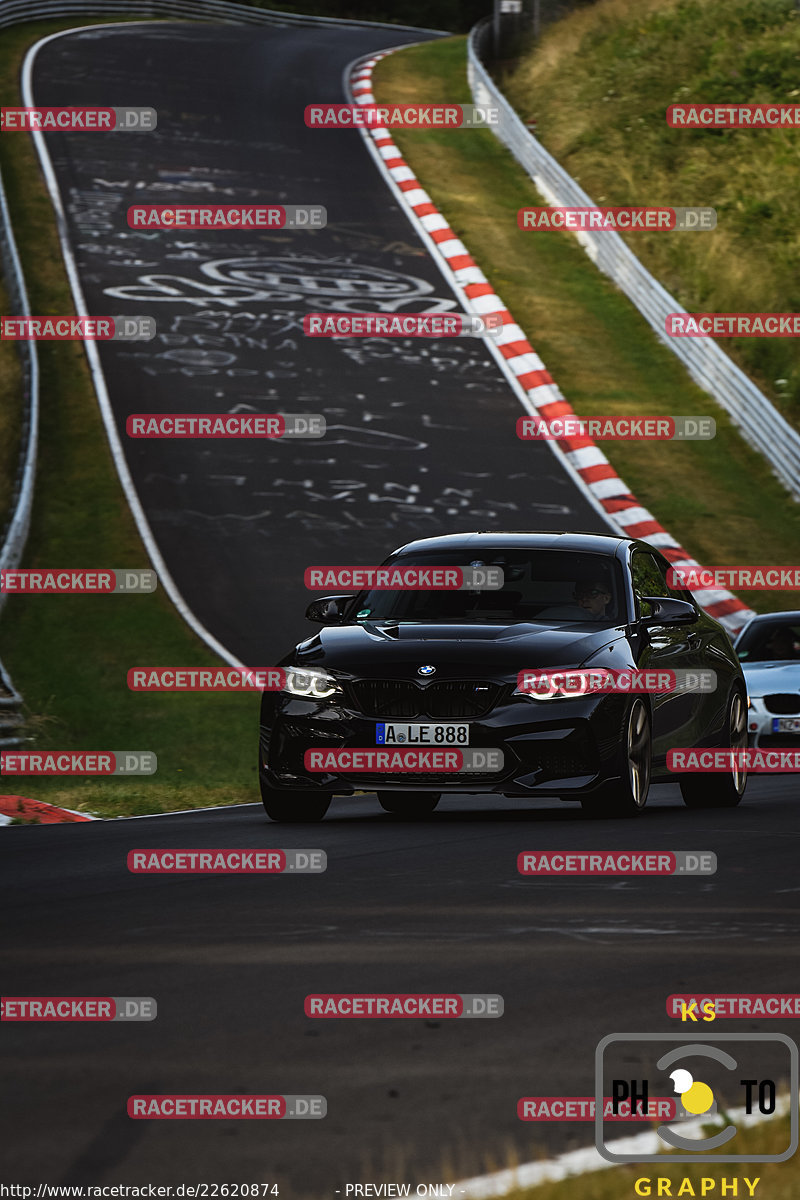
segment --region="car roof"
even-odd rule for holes
[[[510,531],[477,531],[444,535],[416,540],[397,548],[393,553],[414,552],[425,550],[453,550],[478,551],[484,546],[499,549],[553,549],[580,552],[592,552],[614,557],[622,544],[634,544],[635,540],[610,536],[576,532]]]
[[[785,611],[775,611],[767,613],[757,614],[752,618],[748,624],[773,620],[789,622],[794,621],[800,621],[800,610],[787,610]]]
[[[742,628],[737,635],[737,640],[746,631],[750,629],[755,625],[774,623],[779,624],[800,623],[800,610],[788,610],[759,614],[755,614]]]

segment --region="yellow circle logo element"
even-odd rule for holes
[[[681,1095],[681,1100],[684,1107],[688,1112],[699,1115],[708,1111],[714,1103],[714,1095],[712,1090],[707,1084],[700,1082],[695,1082],[688,1090]]]

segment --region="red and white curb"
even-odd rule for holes
[[[500,314],[504,327],[499,337],[487,337],[484,342],[528,413],[547,419],[576,415],[511,314],[465,247],[426,193],[385,127],[360,128],[360,133],[390,187],[453,290],[461,299],[465,310],[480,316]],[[674,567],[696,568],[700,566],[647,509],[642,506],[590,437],[570,437],[546,441],[583,493],[612,529],[623,536],[640,538],[657,547]],[[755,613],[727,589],[692,589],[700,605],[733,634]],[[349,82],[353,103],[376,104],[371,82],[374,66],[394,49],[356,62],[350,69]]]
[[[49,824],[93,821],[98,819],[86,813],[65,809],[40,801],[15,795],[0,795],[0,825],[9,825],[16,819],[24,823]]]

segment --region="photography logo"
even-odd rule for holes
[[[667,1034],[615,1033],[600,1040],[595,1055],[595,1143],[602,1157],[612,1163],[664,1162],[663,1153],[671,1151],[669,1162],[783,1162],[794,1155],[798,1147],[798,1047],[789,1037],[778,1033],[728,1034],[671,1036]],[[656,1132],[662,1144],[659,1153],[616,1152],[613,1139],[606,1143],[603,1098],[610,1095],[614,1114],[622,1103],[646,1109],[651,1095],[669,1094],[669,1079],[683,1112],[668,1124],[658,1125]],[[736,1153],[737,1127],[725,1113],[729,1109],[769,1116],[776,1112],[776,1079],[789,1080],[790,1104],[790,1127],[786,1146],[770,1154]],[[698,1132],[698,1118],[709,1120]]]

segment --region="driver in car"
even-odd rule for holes
[[[573,590],[574,604],[565,604],[558,606],[550,606],[539,613],[535,619],[540,620],[556,619],[563,621],[599,621],[609,619],[611,615],[608,610],[611,600],[611,591],[609,585],[602,580],[577,580]]]
[[[783,626],[776,629],[771,633],[764,644],[763,652],[765,659],[780,661],[796,659],[796,651],[794,637],[790,628]]]
[[[586,620],[602,620],[608,617],[607,609],[611,599],[611,592],[603,581],[595,580],[578,582],[575,587],[574,596],[579,606],[584,610]]]

